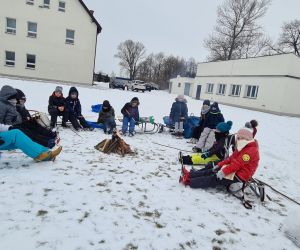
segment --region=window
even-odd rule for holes
[[[59,6],[58,11],[65,12],[65,2],[61,1],[59,1]]]
[[[31,54],[27,54],[27,61],[26,68],[31,69],[35,69],[36,60],[36,56]]]
[[[71,30],[67,29],[66,32],[66,43],[69,44],[74,44],[75,31],[73,30]]]
[[[181,86],[181,83],[178,83],[178,88],[182,87]]]
[[[218,87],[217,94],[221,95],[225,95],[226,89],[226,84],[218,84]]]
[[[207,83],[207,87],[206,92],[209,93],[213,93],[214,84],[210,83]]]
[[[49,10],[50,6],[50,0],[43,0],[43,6],[44,8],[48,8]]]
[[[10,51],[6,51],[5,54],[5,65],[8,66],[12,67],[15,66],[15,52]]]
[[[34,5],[34,0],[26,0],[26,4],[30,5]]]
[[[27,36],[32,38],[36,38],[37,36],[37,23],[29,22],[28,23],[28,34]]]
[[[258,86],[250,85],[248,85],[246,86],[245,97],[250,98],[256,99],[257,98],[258,90]]]
[[[228,95],[233,96],[240,96],[241,89],[241,85],[231,85],[231,87],[230,94]]]
[[[11,34],[16,34],[16,19],[8,18],[6,18],[6,33]]]

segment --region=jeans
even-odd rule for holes
[[[10,150],[19,149],[23,151],[26,155],[32,158],[35,158],[41,154],[48,151],[48,148],[34,142],[27,136],[21,131],[17,129],[12,130],[3,132],[0,132],[0,139],[5,142],[0,146],[0,150]]]
[[[112,132],[115,127],[116,129],[116,123],[114,118],[109,118],[105,120],[103,124],[104,126],[104,132],[107,132],[107,129],[109,129],[109,132]]]
[[[133,133],[134,131],[135,126],[136,122],[134,119],[134,118],[131,117],[131,118],[124,116],[123,118],[122,133],[125,134],[127,132],[128,128],[128,122],[129,124],[129,133]]]

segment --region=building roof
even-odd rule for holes
[[[87,12],[91,18],[94,23],[96,24],[97,28],[97,32],[98,34],[101,33],[102,28],[100,24],[91,12],[83,1],[84,0],[79,0],[79,1],[83,7]]]

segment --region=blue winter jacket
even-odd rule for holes
[[[188,117],[188,111],[187,104],[185,102],[179,101],[177,99],[177,101],[173,103],[170,114],[170,119],[172,123],[179,122],[181,117],[184,117],[186,120]]]
[[[219,124],[220,122],[224,122],[224,118],[219,108],[217,103],[213,103],[211,106],[210,111],[206,114],[205,119],[203,126],[205,128],[207,127],[211,129],[215,129],[218,123]]]
[[[75,87],[71,87],[69,92],[69,96],[67,97],[65,101],[66,103],[66,108],[68,111],[69,112],[76,117],[82,116],[82,112],[80,100],[78,98],[79,93]],[[72,94],[70,93],[74,93],[75,92],[77,93],[77,97],[76,99],[72,99],[70,95]]]

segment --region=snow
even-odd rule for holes
[[[173,138],[167,133],[150,135],[140,134],[132,138],[125,137],[125,141],[131,145],[139,154],[132,156],[120,157],[116,155],[105,155],[94,149],[96,144],[108,137],[102,131],[80,132],[80,137],[70,130],[60,129],[63,151],[55,162],[35,163],[19,151],[2,152],[0,164],[0,249],[10,250],[53,249],[182,249],[297,249],[296,245],[286,237],[282,229],[283,223],[290,212],[296,210],[299,214],[299,207],[268,189],[266,191],[272,199],[263,204],[250,194],[248,198],[254,200],[254,209],[246,210],[237,199],[220,190],[193,190],[178,183],[180,168],[177,159],[178,150],[160,146],[153,143],[159,143],[191,151],[191,146],[186,141]],[[268,183],[299,201],[300,173],[299,169],[300,119],[263,113],[220,105],[226,120],[233,120],[233,132],[238,130],[247,121],[254,118],[259,121],[257,138],[260,144],[261,162],[255,176]],[[78,87],[84,114],[88,120],[96,120],[97,114],[90,112],[90,106],[108,98],[119,116],[121,107],[135,95],[141,100],[140,111],[142,116],[154,115],[157,122],[162,122],[162,117],[168,114],[175,95],[162,91],[142,93],[110,89],[100,86]],[[15,80],[0,78],[0,87],[6,84],[22,89],[27,96],[27,108],[47,112],[48,97],[55,88],[55,84],[39,82]],[[199,114],[202,102],[188,98],[189,113]],[[64,93],[67,94],[70,86],[64,86]]]

